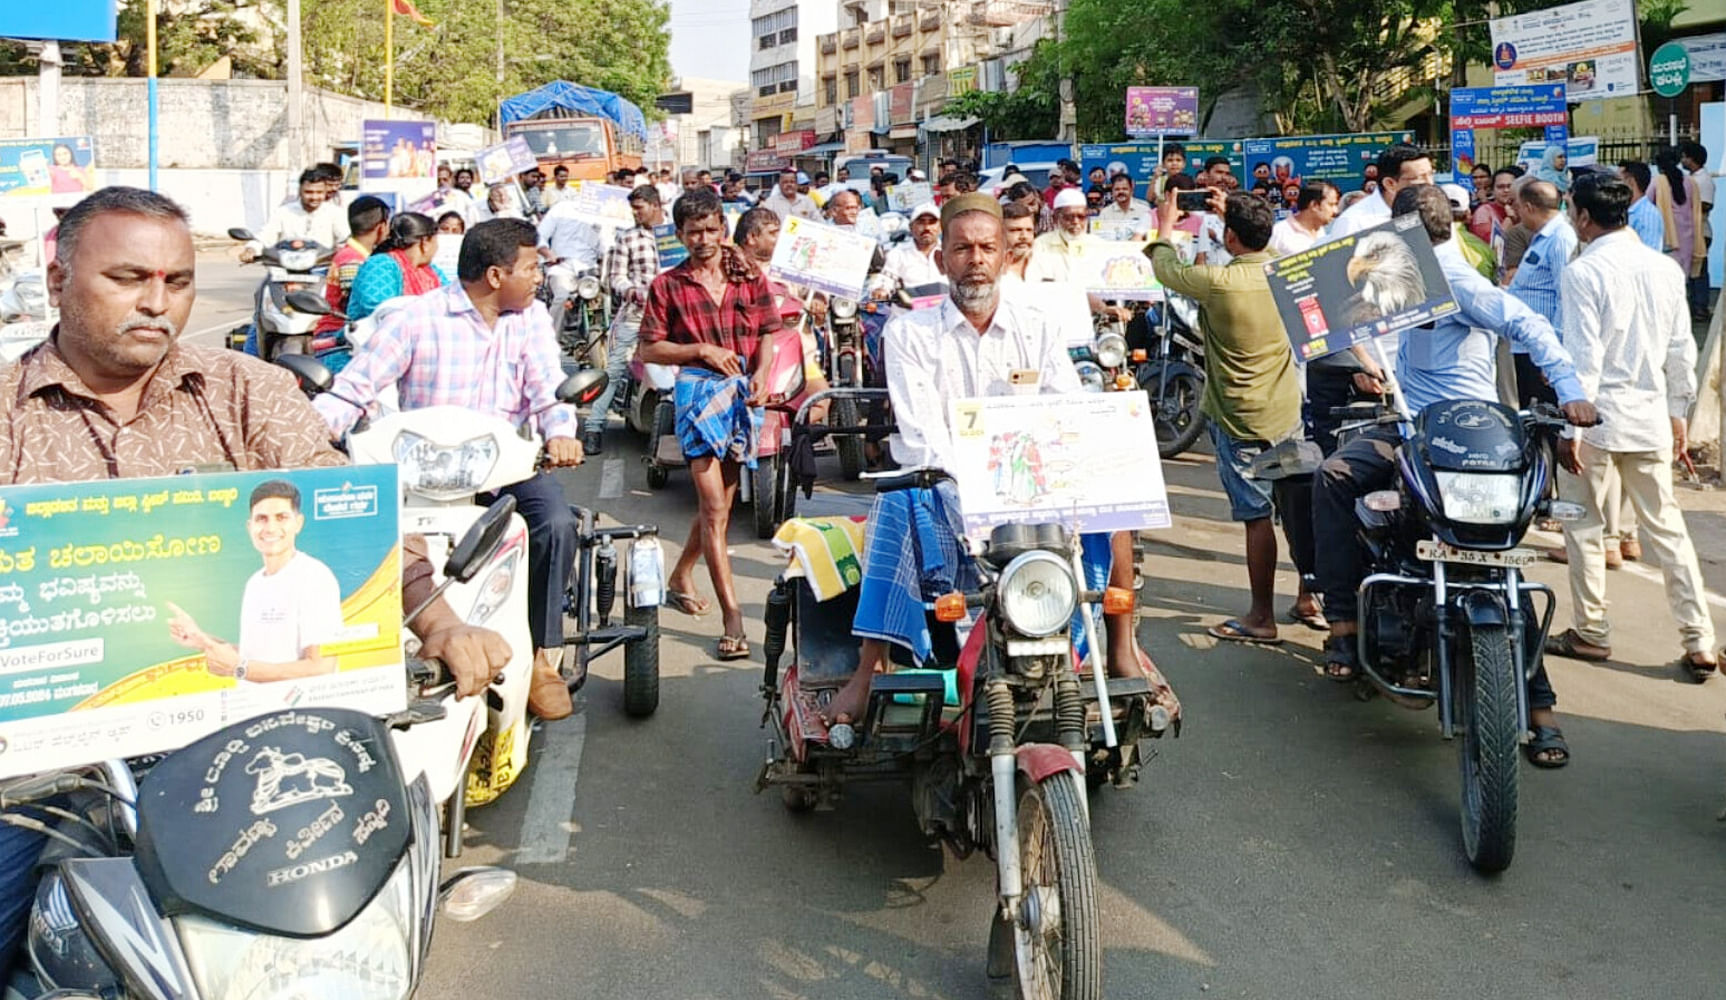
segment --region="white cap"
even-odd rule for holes
[[[1470,210],[1470,198],[1468,192],[1458,184],[1452,183],[1445,183],[1440,186],[1442,191],[1450,202],[1454,211],[1466,212]]]
[[[1057,210],[1074,207],[1088,209],[1088,200],[1078,187],[1064,187],[1057,193],[1053,203],[1053,209]]]
[[[925,215],[935,216],[938,220],[940,216],[940,211],[934,203],[930,202],[925,202],[916,206],[910,214],[910,220],[913,221]]]
[[[921,170],[917,168],[911,168],[907,174],[908,181],[923,181],[927,179],[925,173]]]
[[[1125,162],[1116,160],[1109,163],[1106,170],[1107,176],[1112,177],[1118,174],[1126,174],[1128,171]]]

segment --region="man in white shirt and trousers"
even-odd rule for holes
[[[1603,422],[1562,443],[1561,462],[1575,474],[1561,481],[1561,495],[1584,506],[1584,518],[1565,527],[1575,626],[1548,640],[1547,653],[1593,661],[1611,659],[1611,629],[1606,614],[1603,506],[1609,469],[1616,471],[1641,527],[1642,538],[1662,567],[1668,600],[1679,628],[1684,654],[1679,665],[1698,684],[1716,673],[1715,637],[1698,560],[1673,492],[1672,461],[1686,446],[1687,416],[1696,394],[1696,347],[1691,333],[1686,297],[1686,275],[1672,259],[1645,246],[1627,224],[1632,191],[1621,179],[1590,173],[1577,180],[1569,196],[1572,221],[1584,248],[1561,275],[1562,337],[1587,395],[1595,400]]]

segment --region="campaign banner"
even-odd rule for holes
[[[1689,58],[1689,81],[1693,83],[1726,80],[1726,32],[1677,38],[1673,41],[1684,48]]]
[[[1075,262],[1075,280],[1082,284],[1086,291],[1107,300],[1149,301],[1162,299],[1164,293],[1144,252],[1148,241],[1141,239],[1109,239],[1093,235],[1087,237]]]
[[[1423,324],[1455,312],[1458,308],[1418,214],[1410,214],[1265,264],[1269,285],[1297,359],[1306,363],[1383,335]]]
[[[1450,119],[1452,129],[1500,129],[1568,125],[1568,107],[1563,84],[1541,84],[1541,85],[1456,88],[1450,91]]]
[[[98,186],[94,171],[93,140],[88,136],[42,138],[0,139],[0,198],[42,196],[58,194],[77,194],[95,190]]]
[[[393,465],[108,480],[0,488],[0,778],[178,748],[229,723],[287,707],[336,706],[385,715],[405,706],[397,472]]]
[[[983,539],[998,524],[1059,522],[1073,532],[1092,533],[1165,528],[1172,524],[1160,462],[1137,449],[1120,447],[1122,441],[1152,441],[1156,435],[1148,398],[1144,392],[1037,394],[1037,385],[1027,385],[1022,394],[957,399],[949,403],[954,434],[954,475],[967,536]]]
[[[1636,6],[1633,0],[1587,0],[1491,20],[1492,60],[1497,84],[1503,86],[1558,83],[1564,87],[1569,102],[1635,95],[1639,89]]]
[[[1292,208],[1305,180],[1328,180],[1344,192],[1363,189],[1368,178],[1376,173],[1376,162],[1381,153],[1393,145],[1414,142],[1414,133],[1406,131],[1248,139],[1243,141],[1244,188],[1264,194],[1276,208]]]
[[[1599,164],[1599,149],[1600,141],[1598,137],[1569,137],[1566,144],[1567,154],[1567,168],[1593,166]],[[1520,144],[1515,162],[1526,171],[1540,164],[1550,143],[1545,140],[1529,140]]]
[[[597,180],[579,182],[579,186],[570,202],[572,215],[576,218],[600,227],[627,228],[634,226],[634,216],[627,199],[632,190]]]
[[[933,203],[935,199],[933,185],[927,182],[914,182],[891,185],[886,188],[890,210],[908,215],[918,206],[925,203]]]
[[[677,235],[675,227],[671,224],[664,224],[654,228],[659,267],[662,272],[680,264],[689,258],[689,252]]]
[[[831,225],[792,216],[784,220],[768,271],[772,277],[792,284],[802,284],[826,293],[857,300],[862,298],[868,270],[877,242],[864,234],[846,231]]]
[[[1183,172],[1192,175],[1201,169],[1206,159],[1220,155],[1229,159],[1232,172],[1244,181],[1243,140],[1182,140],[1178,143],[1136,142],[1105,144],[1082,144],[1079,148],[1082,175],[1088,177],[1093,168],[1102,168],[1110,176],[1123,170],[1134,179],[1134,196],[1147,201],[1152,201],[1151,181],[1160,166],[1161,159],[1159,149],[1165,151],[1175,145],[1181,146],[1185,160]]]
[[[1128,87],[1126,93],[1125,131],[1128,136],[1192,135],[1198,132],[1199,92],[1197,87]]]
[[[514,135],[504,142],[481,150],[475,156],[475,162],[480,182],[488,186],[512,181],[520,174],[534,169],[538,165],[532,149],[522,135]]]

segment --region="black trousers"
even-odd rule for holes
[[[1541,401],[1556,406],[1558,402],[1555,391],[1529,355],[1524,353],[1513,354],[1519,403],[1520,408],[1526,409],[1535,401]]]
[[[529,534],[529,607],[530,629],[536,648],[557,648],[563,643],[563,620],[565,597],[578,549],[579,522],[570,507],[561,484],[550,472],[541,472],[531,479],[506,487],[501,492],[515,497],[518,512],[526,522]]]
[[[1317,583],[1324,596],[1326,616],[1333,622],[1359,619],[1358,589],[1365,576],[1354,503],[1368,493],[1395,486],[1394,455],[1401,436],[1392,428],[1377,428],[1350,441],[1327,459],[1315,478],[1313,493],[1314,543]],[[1552,707],[1557,702],[1543,663],[1528,683],[1529,705],[1536,709]],[[1540,655],[1535,650],[1526,655]]]
[[[1331,455],[1337,448],[1336,433],[1342,422],[1330,416],[1330,408],[1347,406],[1357,399],[1352,377],[1357,368],[1321,363],[1314,363],[1307,366],[1307,426],[1309,439],[1317,443],[1324,455]]]

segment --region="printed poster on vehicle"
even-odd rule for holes
[[[514,135],[502,143],[480,150],[474,158],[481,183],[489,186],[514,180],[517,175],[535,169],[537,162],[532,149],[525,138],[520,135]]]
[[[1496,82],[1499,86],[1556,83],[1565,84],[1568,102],[1635,95],[1639,89],[1636,6],[1633,0],[1587,0],[1491,20],[1492,59]]]
[[[1265,264],[1269,286],[1297,359],[1307,363],[1380,336],[1419,325],[1456,312],[1458,308],[1418,214],[1410,214]]]
[[[1172,523],[1160,461],[1142,450],[1120,447],[1120,441],[1156,439],[1149,399],[1143,391],[1046,395],[1008,395],[958,399],[949,404],[955,442],[952,474],[956,480],[966,535],[983,539],[994,526],[1007,523],[1059,522],[1074,532],[1108,532],[1169,527]]]
[[[95,174],[93,140],[88,136],[0,139],[0,198],[42,196],[62,194],[77,195],[95,190],[99,186]]]
[[[405,705],[397,474],[395,466],[364,466],[21,486],[0,488],[0,777],[178,748],[232,722],[291,707],[337,706],[381,715]]]
[[[625,229],[634,226],[634,216],[627,200],[632,190],[615,185],[596,181],[580,181],[574,196],[570,201],[572,215],[580,220],[602,228]],[[666,215],[670,218],[670,210],[667,206]]]
[[[364,120],[362,127],[360,190],[377,195],[391,195],[395,206],[409,205],[420,199],[431,196],[436,189],[436,124],[428,121]]]
[[[935,202],[933,185],[927,182],[898,183],[887,187],[889,210],[908,215],[920,205]]]
[[[1199,92],[1197,87],[1129,87],[1126,91],[1125,133],[1130,136],[1193,135],[1198,132]]]
[[[805,285],[828,294],[858,300],[862,298],[868,270],[877,242],[866,235],[793,216],[785,219],[768,271],[773,278],[790,283]]]
[[[1107,239],[1093,234],[1084,240],[1081,252],[1074,264],[1076,275],[1087,292],[1108,300],[1126,300],[1141,301],[1160,300],[1163,296],[1163,288],[1155,277],[1149,258],[1143,253],[1148,242],[1143,239]]]

